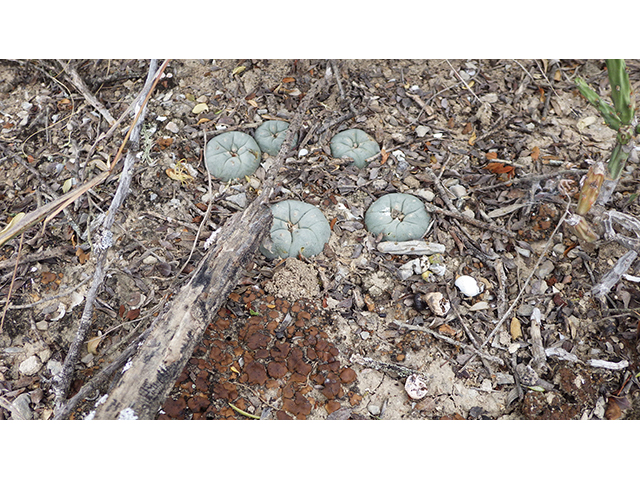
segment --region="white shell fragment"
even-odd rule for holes
[[[380,242],[377,247],[379,251],[383,253],[398,254],[423,255],[431,255],[437,253],[445,253],[445,246],[442,244],[434,243],[430,243],[420,240],[410,240],[412,241],[394,242],[389,241],[385,242]]]
[[[426,396],[428,392],[426,381],[425,382],[424,378],[416,374],[412,374],[406,379],[405,386],[405,390],[411,399],[420,400]]]
[[[455,282],[455,286],[467,297],[473,297],[481,293],[484,289],[484,285],[478,283],[472,276],[463,275],[458,278]]]
[[[451,306],[449,300],[445,298],[440,292],[432,292],[424,295],[424,299],[427,304],[433,313],[437,316],[445,316],[449,311]]]

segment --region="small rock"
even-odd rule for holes
[[[81,358],[81,362],[87,365],[87,366],[91,366],[91,365],[93,362],[94,355],[90,353]]]
[[[406,137],[404,134],[400,133],[393,133],[391,136],[392,139],[396,142],[401,144],[406,142]]]
[[[467,297],[472,297],[476,296],[481,293],[484,289],[484,284],[478,282],[471,276],[464,275],[459,277],[455,282],[455,286]]]
[[[26,376],[31,376],[36,374],[41,368],[42,364],[39,358],[35,354],[25,360],[20,364],[19,369],[20,373]]]
[[[41,321],[36,323],[36,328],[41,331],[46,331],[48,328],[48,322],[44,320]]]
[[[49,360],[47,363],[47,369],[51,375],[52,376],[54,376],[62,372],[62,363],[56,360]]]
[[[426,396],[428,392],[428,388],[426,383],[424,379],[420,376],[416,374],[411,374],[407,379],[405,383],[405,390],[411,399],[420,400]]]
[[[364,331],[360,333],[360,335],[363,340],[367,340],[370,336],[370,333],[366,331]]]
[[[417,178],[412,175],[408,175],[404,180],[405,185],[406,185],[410,188],[415,189],[419,187],[420,186],[420,182]]]
[[[179,127],[172,121],[170,121],[165,127],[166,129],[172,133],[177,134],[179,131]]]
[[[239,193],[241,194],[232,195],[227,197],[226,199],[242,208],[246,207],[247,203],[247,198],[245,193]]]
[[[46,348],[45,349],[38,352],[38,356],[43,364],[47,362],[51,356],[52,353],[50,349]]]
[[[547,260],[541,264],[536,273],[539,278],[541,279],[545,279],[554,269],[555,268],[554,263],[549,260]]]
[[[494,103],[498,101],[498,95],[495,93],[490,93],[480,97],[480,101],[484,103]]]
[[[379,415],[381,411],[380,407],[376,405],[371,404],[368,406],[368,410],[371,415],[377,416]]]
[[[30,406],[30,397],[28,393],[21,393],[12,403],[12,413],[11,418],[14,420],[31,420],[33,416]]]
[[[466,196],[467,195],[467,191],[465,187],[461,185],[452,185],[454,186],[450,187],[450,191],[458,198],[462,198]]]
[[[429,127],[420,125],[421,126],[416,127],[415,134],[420,138],[424,137],[430,130],[430,128]]]
[[[431,202],[435,198],[435,194],[433,191],[426,189],[419,189],[414,192],[415,195],[420,197],[427,201],[427,202]]]

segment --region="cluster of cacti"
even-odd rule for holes
[[[617,132],[615,145],[611,155],[605,166],[602,162],[597,162],[591,166],[586,176],[582,178],[580,195],[576,212],[567,218],[567,222],[573,229],[576,235],[587,242],[593,242],[599,238],[584,217],[595,203],[604,204],[609,200],[618,182],[625,165],[630,156],[635,154],[635,134],[640,132],[636,127],[637,123],[635,116],[636,109],[634,92],[632,91],[629,78],[624,60],[606,60],[606,64],[610,83],[613,106],[606,102],[579,77],[575,81],[580,92],[593,106],[597,108],[604,120],[605,124]]]

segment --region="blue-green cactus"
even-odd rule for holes
[[[215,137],[208,142],[206,149],[206,161],[207,167],[212,176],[225,182],[253,174],[259,166],[261,158],[261,152],[260,148],[256,142],[250,135],[240,132],[225,132]]]

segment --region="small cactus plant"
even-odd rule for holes
[[[254,137],[263,152],[265,152],[271,156],[277,156],[281,146],[285,139],[286,133],[289,127],[289,123],[282,121],[274,120],[270,120],[265,122],[256,129]],[[294,146],[297,142],[297,134],[292,142]]]
[[[420,200],[412,195],[399,193],[384,195],[371,204],[365,215],[365,223],[368,231],[375,235],[382,234],[385,241],[403,241],[420,239],[426,232],[429,226],[431,217]]]
[[[330,237],[331,229],[329,224],[321,210],[311,204],[295,200],[285,200],[271,206],[273,217],[273,222],[270,235],[270,240],[261,246],[260,250],[267,258],[272,259],[278,257],[284,258],[301,256],[308,257],[316,255],[323,251],[325,245]]]
[[[254,173],[260,164],[261,156],[261,152],[260,148],[256,142],[250,135],[238,131],[234,132],[225,132],[211,139],[208,143],[206,149],[206,161],[207,167],[212,176],[226,182],[231,180],[245,177]]]
[[[352,159],[358,168],[363,168],[367,165],[367,160],[376,155],[380,152],[380,148],[377,142],[368,134],[362,130],[358,129],[349,129],[336,134],[331,141],[331,151],[333,157],[342,159],[347,158]]]

